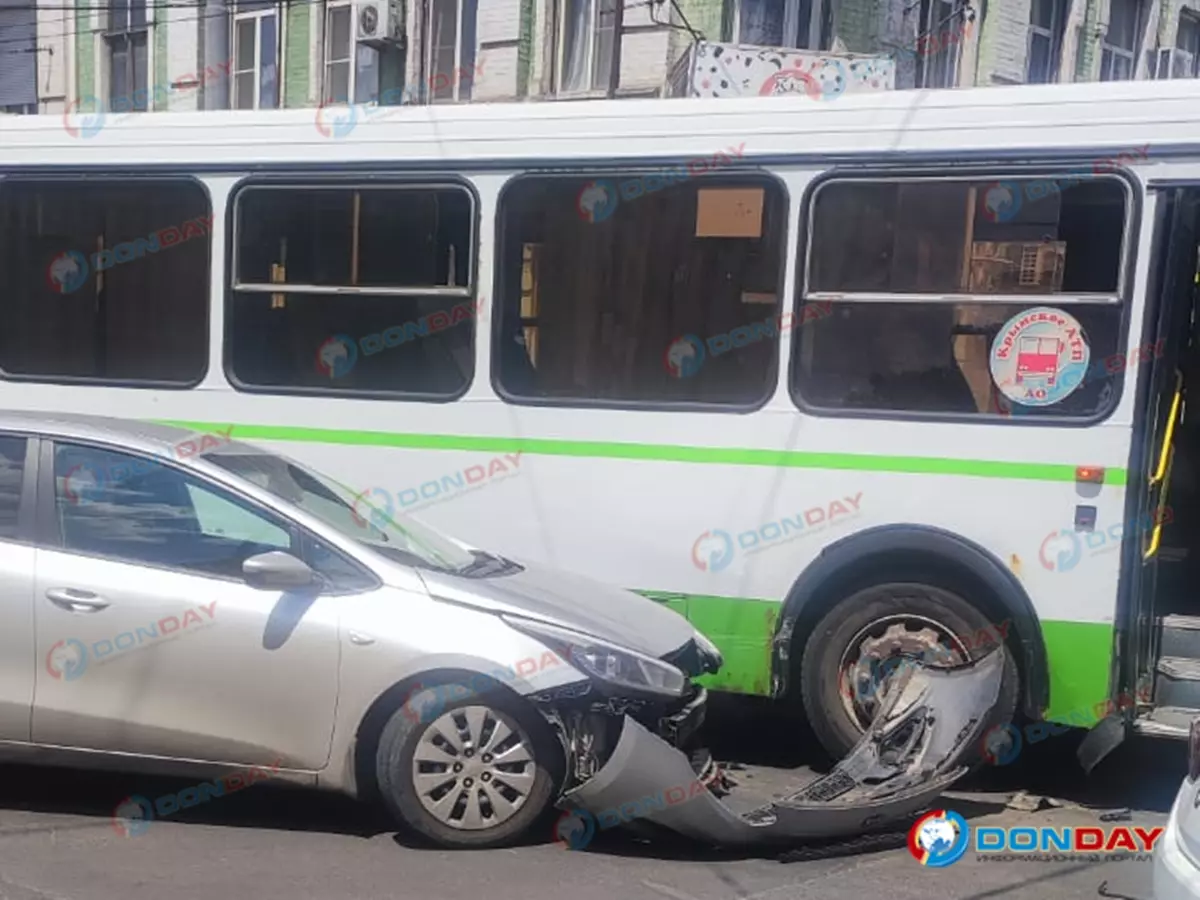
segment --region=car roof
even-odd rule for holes
[[[14,431],[40,434],[49,437],[78,439],[117,444],[136,450],[174,455],[173,448],[185,440],[197,440],[202,433],[184,428],[152,422],[120,418],[62,413],[0,410],[0,431]],[[232,443],[240,453],[262,453],[261,449],[249,445],[226,441],[223,437],[220,448],[227,451]]]

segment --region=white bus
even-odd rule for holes
[[[0,408],[83,412],[180,423],[268,445],[332,473],[362,492],[364,516],[409,513],[463,540],[635,589],[684,613],[722,649],[727,664],[708,686],[802,702],[820,740],[836,756],[851,744],[873,711],[871,684],[888,658],[937,651],[961,658],[1002,637],[1013,653],[1005,700],[1028,719],[1089,726],[1113,711],[1126,725],[1184,737],[1186,711],[1200,707],[1200,601],[1186,589],[1191,445],[1198,440],[1182,411],[1190,355],[1200,173],[1200,82],[1165,81],[871,94],[820,102],[795,97],[446,106],[378,111],[332,130],[311,111],[131,115],[88,136],[56,117],[9,117],[0,122],[0,246],[4,273]]]

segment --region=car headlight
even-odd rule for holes
[[[635,690],[674,697],[681,697],[687,685],[687,678],[681,670],[663,661],[628,648],[618,646],[586,634],[523,618],[504,615],[503,619],[511,626],[549,644],[558,653],[588,675],[611,684]]]

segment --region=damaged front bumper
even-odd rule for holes
[[[563,805],[592,814],[601,829],[642,819],[694,839],[721,846],[741,846],[764,842],[843,837],[862,833],[908,817],[924,808],[968,770],[962,761],[978,743],[1001,688],[1005,650],[1001,649],[956,669],[909,667],[888,684],[878,716],[861,741],[830,774],[772,803],[738,815],[699,782],[688,756],[630,716],[623,714],[619,736],[606,762],[564,794]],[[695,704],[702,709],[703,696]]]

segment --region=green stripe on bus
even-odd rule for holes
[[[969,476],[1008,479],[1069,482],[1076,480],[1075,465],[929,457],[732,448],[494,436],[447,435],[313,428],[271,425],[233,424],[234,438],[436,450],[445,450],[601,458],[631,459],[690,463]],[[159,423],[203,432],[225,431],[229,424],[156,419]],[[1107,485],[1126,485],[1126,469],[1108,468],[1104,474]]]

